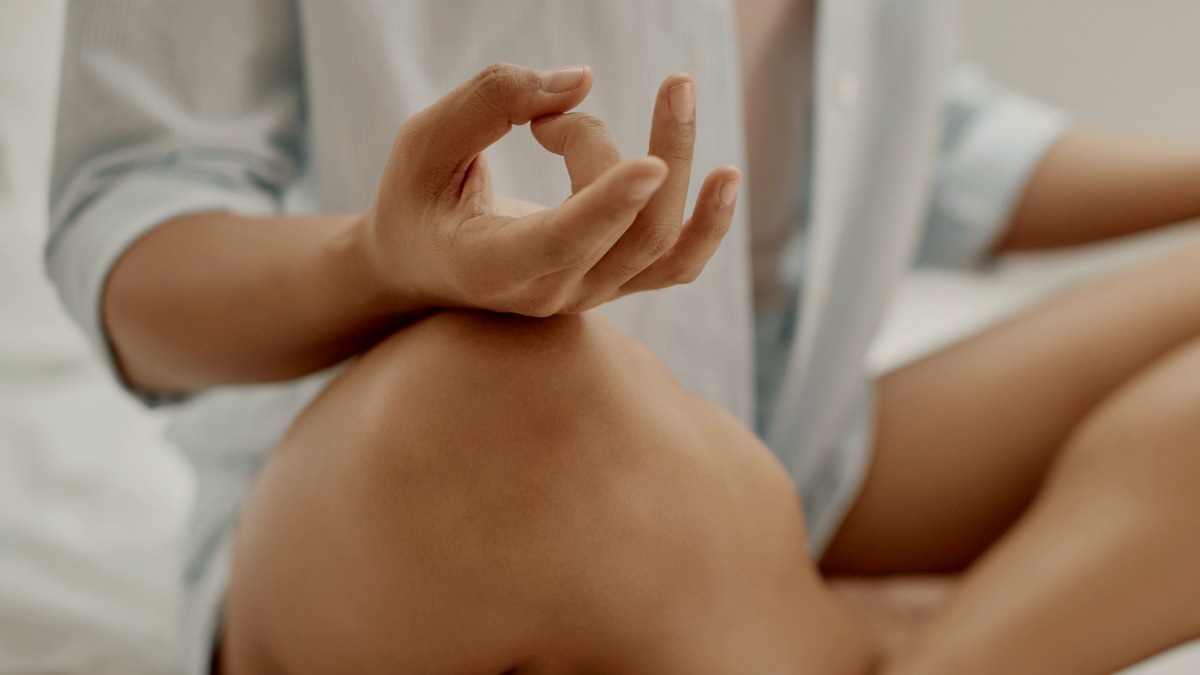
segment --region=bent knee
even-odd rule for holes
[[[633,378],[650,379],[657,385],[665,385],[671,376],[643,346],[617,330],[597,312],[538,318],[470,311],[442,311],[401,330],[371,349],[351,370],[368,372],[364,377],[391,378],[397,395],[407,395],[406,388],[418,388],[426,392],[444,387],[458,391],[530,390],[539,392],[580,393]],[[556,403],[546,398],[542,404]]]
[[[540,460],[557,451],[568,451],[581,462],[588,446],[608,445],[614,453],[621,447],[636,444],[637,436],[653,437],[653,431],[703,403],[681,388],[662,364],[637,342],[622,334],[597,313],[540,319],[487,313],[442,312],[402,330],[377,345],[343,374],[305,415],[355,422],[363,446],[382,450],[407,448],[416,453],[436,447],[439,453],[467,453],[473,462],[490,452],[501,452],[506,465]]]
[[[460,479],[476,475],[491,482],[505,476],[510,485],[539,478],[564,487],[579,501],[596,490],[622,488],[621,504],[639,503],[638,489],[656,495],[723,490],[748,501],[767,496],[786,502],[797,499],[789,476],[755,435],[721,407],[687,393],[648,349],[617,330],[597,312],[543,319],[487,313],[442,312],[404,330],[380,344],[350,370],[326,403],[340,424],[356,423],[360,447],[377,456],[369,464],[392,471],[410,471],[413,464],[429,463]]]
[[[727,413],[685,391],[651,353],[595,312],[546,318],[453,311],[439,313],[397,333],[373,349],[349,370],[313,408],[340,424],[357,426],[357,445],[369,458],[369,465],[412,476],[418,466],[435,466],[439,474],[467,482],[469,492],[483,491],[471,479],[517,486],[542,481],[569,494],[574,501],[614,498],[617,485],[624,491],[615,501],[624,507],[641,502],[639,490],[665,495],[674,486],[703,484],[705,476],[729,478],[723,467],[748,456],[765,472],[775,476],[776,465],[758,440]],[[652,486],[637,483],[645,475],[662,481]]]
[[[306,412],[269,462],[243,525],[240,579],[240,612],[257,611],[276,630],[301,620],[287,609],[317,603],[334,616],[371,617],[371,625],[406,627],[417,646],[452,635],[473,636],[487,660],[524,652],[569,662],[596,662],[609,652],[648,659],[636,672],[676,672],[660,666],[682,657],[667,646],[683,642],[754,645],[787,662],[799,644],[818,650],[834,611],[823,597],[805,549],[799,505],[788,477],[753,434],[721,409],[686,394],[644,350],[594,315],[536,319],[453,312],[432,317],[387,339],[344,373]],[[433,655],[396,643],[419,671],[455,658],[450,647]],[[333,650],[368,649],[368,641],[390,639],[367,631]],[[315,597],[296,597],[297,586]],[[286,640],[276,632],[276,652]],[[729,626],[743,626],[734,640]]]

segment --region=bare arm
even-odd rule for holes
[[[702,187],[693,219],[682,223],[694,136],[694,118],[670,111],[677,85],[695,86],[687,75],[667,78],[656,105],[651,142],[651,156],[622,160],[604,126],[585,114],[544,118],[581,102],[592,80],[588,69],[573,87],[559,92],[535,72],[511,66],[488,69],[406,123],[399,132],[374,204],[364,215],[250,218],[218,212],[179,217],[151,231],[127,251],[114,267],[104,293],[105,323],[122,370],[131,384],[145,389],[188,390],[221,384],[278,381],[308,374],[358,353],[405,320],[439,307],[472,307],[534,315],[579,311],[629,292],[667,286],[698,274],[733,214],[732,197],[724,199],[739,176],[734,168],[716,169]],[[561,206],[522,215],[493,196],[483,150],[517,123],[542,118],[536,134],[550,150],[564,155],[579,192]]]
[[[1200,217],[1200,143],[1192,142],[1136,140],[1094,133],[1076,132],[1067,135],[1051,149],[1034,174],[1021,199],[1005,234],[995,247],[997,253],[1078,245],[1135,233]]]
[[[113,270],[104,292],[104,311],[109,333],[127,380],[147,389],[191,389],[223,384],[272,381],[294,378],[336,363],[365,348],[402,317],[422,310],[416,299],[388,293],[369,274],[355,216],[251,218],[221,212],[181,217],[160,227],[136,243]]]

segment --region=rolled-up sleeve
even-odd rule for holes
[[[1002,234],[1029,179],[1046,152],[1064,134],[1068,120],[1061,111],[994,84],[975,66],[963,64],[952,72],[947,85],[944,130],[924,237],[918,259],[921,264],[950,267],[972,267],[984,263],[992,246]]]
[[[47,270],[71,316],[80,324],[101,356],[113,365],[101,304],[104,284],[114,263],[135,240],[159,224],[188,213],[219,211],[258,214],[278,212],[281,196],[296,172],[303,127],[303,106],[295,14],[288,0],[79,0],[68,5],[50,197],[50,234],[46,250]],[[163,392],[133,392],[150,404],[163,400]]]

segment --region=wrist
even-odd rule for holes
[[[335,239],[333,246],[339,267],[348,274],[352,297],[364,304],[366,311],[383,316],[402,317],[406,315],[424,313],[436,308],[437,303],[419,291],[416,285],[410,282],[406,269],[394,261],[384,260],[372,232],[369,213],[348,217],[346,225]]]

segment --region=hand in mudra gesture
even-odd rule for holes
[[[695,83],[685,74],[666,78],[655,103],[648,156],[622,159],[606,126],[595,116],[567,112],[585,99],[593,80],[592,71],[583,66],[540,72],[510,65],[491,66],[401,125],[375,200],[361,225],[371,267],[386,290],[428,307],[469,307],[535,316],[582,311],[625,294],[693,281],[715,251],[731,221],[740,175],[734,167],[718,167],[703,182],[692,218],[684,221],[695,133]],[[531,122],[534,136],[546,149],[563,156],[572,182],[573,196],[559,206],[544,208],[493,195],[485,150],[516,125]]]

